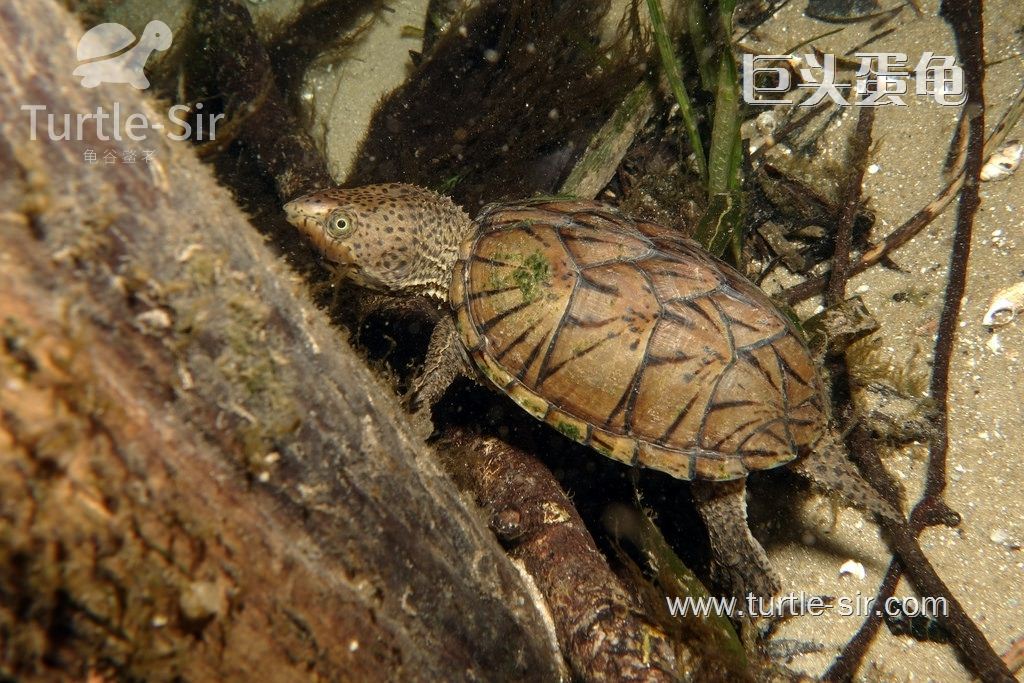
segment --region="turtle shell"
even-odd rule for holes
[[[812,447],[824,430],[826,417],[820,377],[799,332],[760,289],[694,243],[661,226],[629,220],[610,207],[595,202],[550,202],[487,207],[478,219],[479,231],[462,245],[449,292],[460,337],[482,373],[530,414],[548,423],[567,436],[617,460],[661,470],[681,479],[725,480],[786,463]]]
[[[77,60],[82,61],[90,60],[113,55],[123,50],[135,42],[135,35],[124,26],[118,23],[104,23],[94,27],[85,33],[78,43],[77,52]]]

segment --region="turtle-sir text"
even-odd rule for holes
[[[215,139],[217,123],[226,116],[222,114],[202,114],[203,103],[197,103],[193,106],[178,103],[168,108],[166,116],[167,122],[151,121],[147,114],[140,112],[126,113],[121,110],[120,103],[114,102],[112,113],[102,106],[90,113],[68,113],[56,114],[48,110],[47,105],[37,104],[21,105],[21,110],[28,112],[30,137],[33,141],[44,135],[51,141],[71,140],[78,141],[119,141],[128,140],[139,142],[146,140],[149,132],[164,133],[169,139],[177,141],[192,140],[196,142]]]

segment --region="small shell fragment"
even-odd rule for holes
[[[1008,324],[1013,321],[1017,314],[1024,310],[1024,280],[997,292],[994,296],[983,318],[983,324],[992,327],[998,327]]]
[[[1006,179],[1018,168],[1024,155],[1024,143],[1015,140],[1008,142],[991,155],[980,171],[980,180],[985,181],[996,181]]]
[[[152,334],[166,330],[172,326],[173,322],[170,315],[164,310],[160,308],[154,308],[137,315],[135,318],[137,325],[145,332]]]
[[[778,126],[778,123],[774,112],[769,110],[761,113],[755,118],[755,125],[758,132],[765,136],[769,136],[775,131]]]
[[[864,580],[866,577],[866,571],[862,563],[857,562],[851,559],[846,561],[840,568],[839,573],[840,576],[848,575],[849,576],[853,576],[860,580]]]
[[[989,539],[994,543],[1005,547],[1011,550],[1019,550],[1022,545],[1005,530],[1001,529],[996,529],[991,532]]]

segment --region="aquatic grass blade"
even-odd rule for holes
[[[646,0],[649,11],[662,67],[680,110],[693,152],[698,172],[703,181],[707,181],[708,176],[706,159],[697,124],[696,114],[682,80],[681,69],[668,34],[660,0]]]
[[[708,168],[709,207],[697,228],[694,237],[712,253],[719,256],[729,247],[734,261],[738,262],[740,257],[743,219],[743,202],[740,173],[743,155],[740,133],[741,116],[737,68],[730,42],[726,42],[719,59],[714,118]],[[733,0],[722,0],[719,4],[719,16],[723,34],[730,37],[732,28],[731,14],[734,4]]]
[[[714,92],[716,80],[716,65],[714,44],[709,32],[709,25],[710,19],[701,0],[685,0],[685,11],[687,19],[687,33],[689,34],[699,73],[702,87],[705,91]]]
[[[694,604],[708,601],[712,595],[692,570],[686,566],[645,511],[632,509],[622,505],[614,504],[605,512],[605,526],[617,538],[626,539],[638,549],[646,560],[660,589],[669,600],[676,598],[689,601]],[[737,674],[743,681],[749,673],[749,663],[742,643],[727,615],[712,609],[700,615],[693,613],[673,615],[673,617],[688,622],[690,627],[717,653],[724,658],[731,672]]]

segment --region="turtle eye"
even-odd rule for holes
[[[340,239],[351,233],[353,226],[353,221],[345,214],[336,212],[330,215],[326,224],[326,230],[329,236],[336,239]]]

